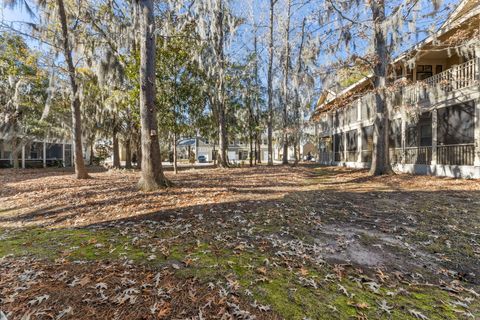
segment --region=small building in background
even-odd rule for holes
[[[0,168],[14,168],[14,148],[18,148],[18,154],[19,168],[31,168],[54,167],[69,167],[73,165],[73,160],[72,143],[69,141],[60,141],[46,140],[42,141],[38,139],[19,139],[17,144],[13,146],[11,139],[0,136]]]

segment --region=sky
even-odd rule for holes
[[[229,55],[236,60],[242,60],[253,50],[253,32],[252,23],[254,20],[258,27],[259,41],[258,45],[260,52],[261,63],[260,64],[260,79],[266,87],[266,76],[267,70],[268,52],[266,48],[267,44],[269,9],[269,1],[265,0],[230,0],[231,7],[234,12],[239,15],[245,17],[248,22],[238,29],[233,42],[228,50]],[[316,27],[314,19],[319,18],[311,13],[317,10],[322,0],[309,2],[311,4],[301,7],[295,7],[292,13],[291,34],[292,51],[295,51],[298,46],[299,40],[298,34],[301,23],[304,18],[309,16],[310,28],[308,35],[312,41],[319,41],[323,35],[322,29],[312,30]],[[22,26],[22,21],[31,23],[32,19],[25,8],[18,6],[13,9],[5,8],[0,8],[0,18],[4,21],[16,22],[15,28]],[[277,52],[274,65],[278,67],[278,62],[283,49],[282,44],[282,27],[284,22],[285,10],[285,0],[278,0],[275,18],[278,25],[275,33],[276,43],[275,47]],[[335,58],[324,53],[319,53],[317,59],[317,65],[328,64],[335,60]],[[366,43],[361,41],[357,41],[357,48],[352,53],[360,53],[366,48]],[[454,7],[458,4],[460,0],[443,0],[443,7],[449,6]],[[405,42],[399,50],[404,50],[415,44],[414,38],[411,42]],[[322,83],[317,79],[316,84],[317,96],[322,87]],[[34,41],[27,39],[27,42],[38,49],[42,47]],[[427,35],[419,33],[415,39],[420,42]],[[276,87],[280,86],[281,77],[276,77]],[[345,51],[337,53],[340,57],[346,55]],[[291,64],[295,64],[296,58],[295,56]]]
[[[0,16],[2,20],[11,21],[27,21],[27,22],[31,21],[31,19],[25,8],[21,7],[11,9],[8,7],[2,7],[4,6],[0,7]]]

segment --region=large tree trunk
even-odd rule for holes
[[[299,153],[297,149],[298,147],[298,143],[296,139],[295,139],[293,144],[294,154],[294,164],[292,165],[296,166],[298,164],[299,160]]]
[[[18,140],[15,136],[12,140],[12,151],[13,167],[14,169],[18,169],[20,168],[19,161],[19,154],[21,149],[18,144]]]
[[[225,113],[222,107],[221,107],[218,113],[219,115],[219,147],[218,160],[217,162],[219,167],[223,167],[224,168],[229,167],[229,163],[227,155],[228,146],[227,131],[225,117]]]
[[[257,145],[258,141],[257,134],[255,132],[254,141],[254,156],[255,154],[254,164],[257,165],[258,159],[258,147]]]
[[[299,78],[303,68],[302,65],[302,56],[305,38],[305,32],[306,18],[304,18],[302,23],[301,40],[298,55],[297,69],[296,70],[297,81],[295,84],[295,88],[294,93],[295,97],[294,106],[294,123],[295,127],[294,140],[294,155],[295,161],[294,165],[297,165],[300,160],[299,156],[301,156],[299,152],[297,152],[297,147],[300,143],[301,137],[303,130],[303,117],[300,117],[300,109],[302,108],[299,95],[299,89],[298,76]]]
[[[225,168],[229,166],[229,163],[227,155],[228,144],[227,133],[227,127],[225,109],[225,68],[224,43],[225,39],[224,34],[224,15],[222,1],[218,1],[218,4],[215,23],[216,23],[216,52],[220,62],[220,69],[218,79],[218,89],[215,96],[217,111],[217,115],[219,134],[219,153],[218,166]]]
[[[118,169],[119,168],[121,167],[120,162],[120,155],[119,144],[117,128],[116,122],[113,126],[113,167]],[[114,122],[115,122],[115,117],[114,118]]]
[[[273,165],[273,52],[273,38],[274,16],[274,7],[277,0],[270,0],[270,22],[269,51],[268,74],[268,87],[267,91],[268,95],[268,104],[267,127],[268,149],[268,165]]]
[[[141,137],[139,136],[136,143],[136,165],[137,169],[141,169],[142,152],[142,148]]]
[[[174,133],[173,138],[173,163],[174,173],[177,174],[178,172],[177,155],[177,135],[178,134]]]
[[[390,163],[388,145],[388,112],[385,95],[388,57],[385,34],[383,30],[385,18],[385,5],[384,0],[379,0],[370,2],[374,24],[374,51],[376,56],[374,70],[374,83],[376,111],[374,123],[372,165],[369,173],[376,176],[385,174],[389,174],[393,172]]]
[[[262,138],[259,132],[260,118],[260,113],[259,92],[257,92],[254,99],[255,105],[255,112],[256,110],[255,119],[255,128],[254,132],[255,132],[254,136],[255,142],[255,166],[257,163],[261,163],[261,145],[260,141]],[[255,61],[254,67],[255,77],[255,84],[256,90],[259,90],[258,65],[258,59],[257,36],[257,29],[255,25],[254,47]]]
[[[90,153],[89,164],[91,167],[94,163],[94,138],[93,138],[91,139],[90,140]]]
[[[217,164],[218,156],[216,150],[217,152],[216,147],[216,142],[213,138],[213,146],[212,153],[213,163],[215,167]]]
[[[131,141],[131,137],[129,136],[127,136],[125,140],[125,168],[127,169],[131,169],[132,167],[132,158]]]
[[[78,86],[76,80],[76,72],[72,56],[72,50],[69,41],[68,27],[66,14],[63,0],[57,0],[58,12],[62,30],[64,57],[68,67],[68,71],[71,93],[71,99],[72,129],[72,133],[74,153],[74,162],[76,178],[79,179],[84,179],[89,178],[84,162],[82,146],[82,128],[81,121],[80,102],[77,91],[78,91]]]
[[[155,190],[161,187],[165,187],[170,184],[163,174],[158,134],[157,113],[157,108],[155,104],[155,97],[156,93],[155,82],[155,24],[152,0],[137,0],[140,23],[140,106],[142,153],[141,170],[141,177],[138,184],[140,188],[145,191]]]
[[[288,164],[288,132],[287,134],[288,124],[288,82],[290,63],[290,45],[289,47],[290,24],[291,0],[288,0],[287,9],[287,21],[285,31],[285,49],[284,64],[283,99],[283,151],[282,164]]]
[[[252,132],[250,132],[249,138],[249,142],[250,146],[249,147],[249,164],[251,168],[253,166],[254,148],[254,137]]]

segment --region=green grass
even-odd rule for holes
[[[63,257],[72,260],[104,260],[127,259],[140,262],[145,261],[148,253],[143,249],[133,245],[130,237],[123,236],[116,230],[80,229],[50,229],[30,228],[17,231],[10,231],[0,243],[0,257],[8,255],[19,256],[29,256],[42,259],[51,260]]]
[[[15,257],[29,256],[47,260],[62,258],[73,260],[98,261],[107,260],[131,260],[136,264],[147,264],[153,267],[165,265],[174,262],[183,267],[174,272],[181,277],[195,277],[206,283],[221,280],[237,281],[239,288],[238,292],[243,298],[251,301],[256,300],[258,304],[269,305],[277,314],[286,319],[345,319],[364,316],[373,319],[385,318],[394,319],[416,319],[409,312],[410,308],[420,312],[430,319],[458,319],[458,314],[449,303],[459,299],[435,286],[410,286],[393,282],[381,286],[379,292],[375,293],[357,279],[344,276],[341,280],[327,281],[324,276],[334,273],[329,265],[322,266],[304,265],[307,272],[302,276],[299,272],[298,266],[291,269],[282,264],[271,264],[276,259],[268,252],[261,252],[254,248],[239,250],[231,249],[220,243],[203,241],[198,243],[193,239],[186,241],[180,238],[171,243],[166,257],[159,252],[155,252],[156,258],[147,259],[152,253],[149,249],[152,239],[148,238],[132,241],[135,235],[123,235],[116,228],[106,229],[47,229],[31,228],[12,231],[1,230],[0,257],[11,254]],[[378,305],[383,299],[393,308],[390,315],[380,312]],[[163,231],[149,235],[162,239],[174,236],[173,231]],[[317,289],[301,281],[300,277],[315,281]],[[470,310],[479,310],[478,302],[473,301]],[[349,297],[339,290],[339,285],[343,286],[348,292]],[[259,230],[262,234],[269,231],[268,226]],[[364,241],[369,242],[373,240],[365,237]],[[397,292],[393,296],[388,292]],[[186,266],[185,261],[190,261]],[[251,292],[251,296],[245,293]]]

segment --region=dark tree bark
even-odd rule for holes
[[[177,156],[177,135],[178,134],[174,133],[173,138],[173,163],[174,173],[176,174],[178,173]]]
[[[268,74],[268,87],[267,91],[268,95],[268,106],[267,127],[268,149],[268,165],[273,165],[273,52],[273,38],[274,16],[274,7],[277,1],[278,0],[270,0],[270,25],[269,32],[270,30],[269,41],[269,51]]]
[[[299,153],[297,149],[298,145],[298,143],[296,139],[295,139],[293,144],[294,156],[294,162],[293,166],[296,166],[297,165],[299,161],[298,157]]]
[[[216,27],[216,34],[215,49],[220,61],[220,73],[218,77],[218,88],[214,98],[217,111],[217,115],[219,134],[219,141],[218,166],[224,168],[229,167],[229,163],[227,155],[228,144],[227,133],[227,129],[225,109],[225,65],[224,44],[225,40],[224,29],[224,14],[222,5],[222,1],[218,1],[218,5],[215,19]]]
[[[300,142],[301,135],[300,130],[302,127],[302,123],[303,119],[300,118],[300,112],[301,104],[299,96],[298,83],[295,87],[294,93],[295,97],[294,106],[294,117],[295,125],[297,126],[295,131],[294,138],[294,155],[295,161],[294,165],[296,166],[298,164],[300,155],[297,151],[297,147]],[[303,69],[302,56],[304,46],[305,38],[305,32],[306,18],[304,18],[302,24],[301,40],[299,49],[297,66],[296,71],[296,76],[299,77]]]
[[[89,164],[91,167],[94,163],[93,164],[94,154],[94,138],[91,138],[90,141],[90,153]]]
[[[21,148],[18,143],[19,139],[16,137],[15,136],[12,140],[12,151],[13,167],[14,169],[18,169],[20,168],[19,161],[19,156]]]
[[[113,128],[113,167],[118,169],[119,168],[121,167],[120,162],[120,154],[119,145],[117,125],[115,121],[115,116],[113,119],[114,123]]]
[[[284,66],[283,101],[283,151],[282,164],[288,164],[288,132],[287,134],[288,124],[288,82],[290,63],[290,48],[289,44],[290,34],[289,32],[290,28],[290,20],[291,4],[291,0],[288,0],[287,9],[287,22],[285,30],[285,47]]]
[[[213,163],[215,167],[217,164],[217,159],[218,157],[216,147],[216,142],[217,141],[213,140],[213,145],[212,156],[213,160],[214,158]]]
[[[137,169],[141,169],[142,152],[142,148],[141,137],[139,136],[136,143],[136,165]]]
[[[255,142],[254,140],[255,146],[255,166],[257,163],[261,163],[260,147],[261,145],[260,140],[261,142],[261,133],[259,133],[260,117],[260,113],[259,92],[256,92],[254,101],[256,113],[255,118],[255,128],[254,132],[255,132],[254,136]],[[255,86],[258,91],[259,89],[258,65],[258,59],[257,36],[257,29],[255,25],[254,47],[255,61],[254,67],[255,77]]]
[[[63,0],[57,0],[58,13],[59,15],[62,32],[62,42],[65,60],[67,64],[69,80],[71,92],[71,99],[72,129],[72,133],[74,153],[74,162],[76,178],[79,179],[85,179],[89,178],[84,162],[82,146],[82,127],[81,122],[80,101],[78,95],[78,85],[76,81],[76,72],[72,56],[72,50],[69,41],[69,34],[66,14]]]
[[[125,140],[125,154],[126,152],[125,159],[125,168],[127,169],[131,169],[132,167],[132,156],[131,143],[131,139],[129,135]]]
[[[223,107],[220,107],[218,111],[219,119],[219,149],[217,162],[219,167],[221,167],[225,168],[229,167],[229,163],[227,155],[228,144],[227,133],[225,114],[225,111]]]
[[[253,131],[251,127],[250,126],[249,141],[249,164],[251,168],[253,165],[254,147],[254,136],[252,131]]]
[[[257,144],[258,140],[257,134],[255,132],[254,141],[254,154],[255,158],[254,161],[254,165],[257,165],[258,159],[258,148]]]
[[[385,35],[382,29],[385,19],[385,0],[379,0],[377,1],[371,1],[370,4],[374,26],[374,51],[376,56],[374,68],[374,84],[376,112],[374,122],[372,163],[370,171],[370,174],[376,176],[385,174],[389,174],[393,172],[390,164],[388,144],[388,112],[386,104],[386,99],[385,92],[388,61],[388,55]]]
[[[153,4],[153,0],[137,0],[139,18],[140,22],[140,88],[140,112],[142,152],[141,163],[141,177],[138,184],[141,190],[148,191],[168,186],[169,182],[163,174],[158,134],[157,113],[157,108],[155,104],[156,89],[155,84],[155,26]]]

